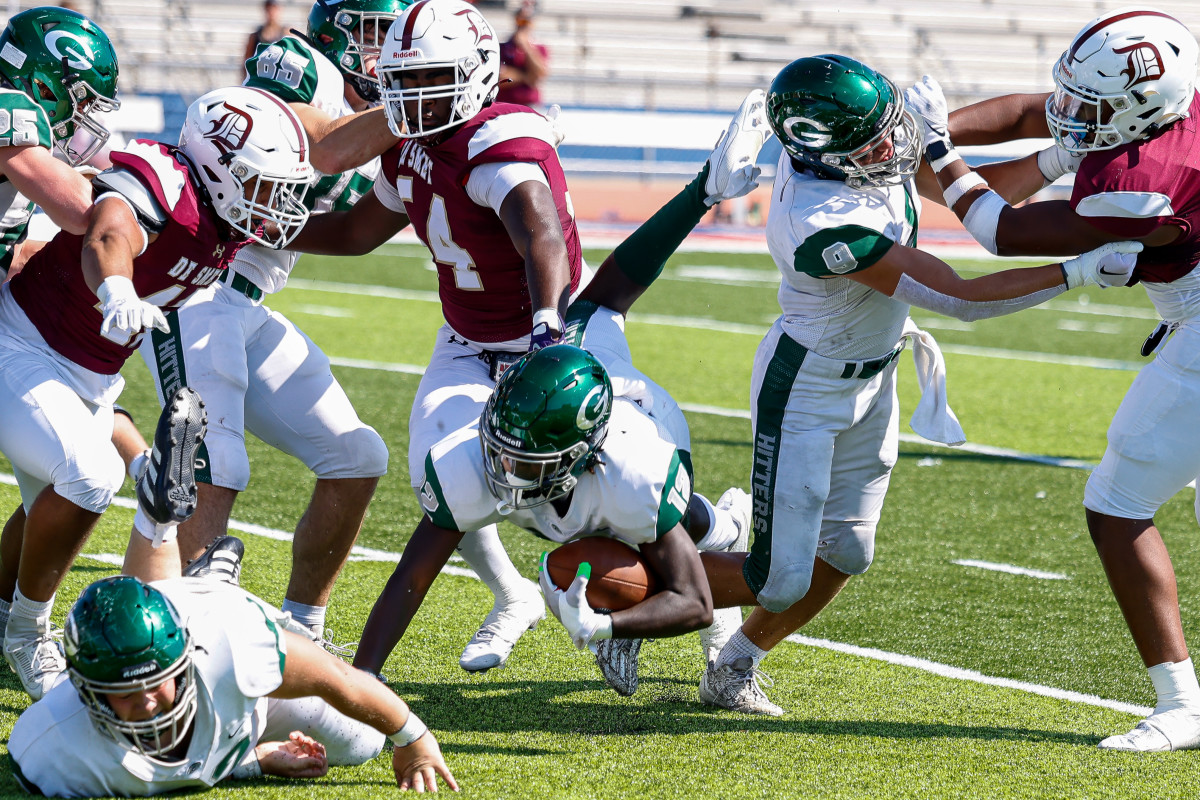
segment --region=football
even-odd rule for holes
[[[635,605],[657,591],[654,574],[645,560],[637,550],[617,540],[598,535],[569,542],[550,552],[547,561],[547,571],[552,581],[561,589],[567,589],[575,578],[579,564],[586,561],[591,564],[591,577],[588,583],[587,598],[591,608],[612,611],[623,610]]]

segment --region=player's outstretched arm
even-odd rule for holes
[[[304,227],[287,248],[294,251],[325,255],[364,255],[376,249],[409,224],[408,216],[389,209],[380,202],[375,192],[363,196],[350,210],[310,215]]]
[[[970,146],[994,144],[1027,138],[1045,138],[1050,136],[1045,116],[1045,106],[1050,93],[1012,94],[989,99],[958,109],[949,115],[949,135],[959,146]]]
[[[451,788],[457,790],[458,786],[442,755],[436,739],[409,707],[384,684],[365,672],[350,666],[307,638],[285,631],[287,655],[284,667],[283,684],[269,696],[280,698],[320,697],[341,713],[384,733],[394,743],[393,768],[398,785],[404,789],[436,791],[438,775]]]
[[[36,146],[0,147],[0,171],[22,195],[41,208],[56,225],[70,233],[78,235],[85,232],[92,203],[92,187],[88,179],[65,163],[55,158],[47,148]]]
[[[376,674],[381,671],[386,660],[396,646],[419,609],[428,590],[462,538],[463,533],[435,526],[428,516],[424,516],[408,542],[397,566],[369,615],[353,662],[355,667]]]
[[[310,160],[314,168],[326,174],[339,174],[360,166],[390,149],[399,141],[390,131],[386,115],[381,107],[334,119],[324,112],[308,104],[291,103],[290,107],[296,112],[309,138],[310,146]]]
[[[525,259],[526,275],[531,301],[535,314],[542,309],[554,309],[561,315],[566,309],[570,292],[570,264],[556,205],[549,186],[538,181],[529,180],[519,184],[509,192],[500,205],[499,216],[517,252]]]

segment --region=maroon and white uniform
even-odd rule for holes
[[[103,512],[124,479],[124,467],[111,441],[113,404],[124,384],[118,370],[139,345],[140,335],[121,342],[101,336],[100,302],[84,280],[81,264],[82,237],[59,232],[0,293],[0,377],[0,448],[12,461],[27,508],[47,484],[80,507]],[[133,282],[139,296],[168,311],[218,279],[234,246],[220,239],[216,214],[201,203],[185,162],[172,146],[139,140],[111,158],[115,169],[96,178],[98,197],[119,196],[132,208],[145,233],[158,235],[134,260]]]
[[[1095,511],[1126,519],[1151,519],[1161,505],[1200,474],[1200,425],[1196,425],[1196,410],[1200,408],[1200,247],[1200,97],[1195,96],[1187,117],[1152,139],[1089,154],[1081,161],[1071,201],[1072,208],[1099,228],[1127,237],[1140,237],[1167,223],[1182,228],[1182,235],[1171,245],[1146,248],[1139,256],[1134,276],[1141,281],[1161,318],[1178,327],[1156,358],[1141,370],[1121,404],[1108,431],[1108,446],[1102,461],[1087,482],[1083,505]]]
[[[419,237],[431,251],[439,274],[439,291],[446,323],[439,331],[431,361],[421,381],[410,419],[409,474],[415,491],[423,484],[426,454],[448,433],[475,422],[494,386],[490,352],[517,354],[527,351],[533,311],[526,278],[525,259],[518,253],[497,213],[506,191],[528,178],[546,184],[553,194],[568,254],[572,294],[578,288],[584,262],[563,171],[554,147],[555,137],[547,119],[524,106],[494,103],[456,130],[448,139],[432,147],[407,139],[382,157],[382,169],[373,189],[383,206],[407,215]]]

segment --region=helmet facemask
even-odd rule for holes
[[[336,64],[346,80],[352,84],[359,96],[370,102],[377,102],[380,97],[379,84],[375,75],[375,66],[388,31],[403,7],[403,0],[354,0],[339,2],[320,1],[314,5],[309,17],[308,36],[328,58]]]
[[[392,132],[400,138],[423,138],[447,130],[471,119],[482,110],[483,104],[475,103],[474,74],[483,67],[482,60],[487,55],[481,51],[477,57],[445,62],[423,62],[418,66],[379,68],[382,98]],[[445,121],[427,128],[422,113],[425,103],[445,99],[450,98],[449,116]],[[449,80],[435,85],[419,85],[406,87],[406,83],[412,83],[416,70],[443,71]],[[406,103],[412,103],[414,113],[410,115]]]
[[[895,107],[893,120],[864,145],[849,153],[824,153],[821,157],[822,162],[844,173],[846,184],[854,188],[891,186],[903,184],[914,176],[920,164],[922,138],[920,131],[911,113],[905,110],[902,103]],[[872,160],[871,157],[890,136],[893,155],[881,160]]]
[[[480,437],[483,451],[486,480],[493,494],[500,501],[500,506],[509,510],[534,508],[568,495],[578,482],[579,475],[589,466],[593,454],[599,451],[607,434],[607,423],[603,424],[594,434],[565,450],[546,452],[528,452],[516,446],[519,441],[488,425],[486,412],[480,426]]]
[[[186,640],[185,655],[167,669],[147,679],[116,683],[90,680],[74,667],[69,668],[70,677],[93,722],[100,731],[149,758],[166,764],[179,763],[184,759],[170,759],[164,758],[183,741],[189,732],[197,710],[197,691],[193,662],[190,654],[192,645],[189,633]],[[169,681],[175,681],[175,700],[170,709],[148,720],[126,721],[117,717],[107,699],[107,695],[119,695],[152,690]]]
[[[64,79],[64,83],[71,107],[71,116],[67,119],[51,127],[56,146],[73,167],[85,163],[103,148],[110,136],[110,132],[95,115],[112,112],[120,107],[119,101],[103,96],[85,81],[76,79],[69,71]],[[81,130],[84,134],[81,140],[77,142]]]
[[[274,249],[284,249],[306,224],[310,211],[304,204],[304,197],[310,185],[310,177],[291,177],[259,171],[243,157],[234,156],[227,162],[230,175],[241,187],[241,194],[235,197],[234,202],[218,210],[223,219],[238,233],[259,244]]]

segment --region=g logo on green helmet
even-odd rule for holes
[[[92,68],[95,56],[89,44],[68,31],[50,31],[45,38],[45,45],[48,51],[58,59],[66,59],[67,64],[75,70],[88,70]]]
[[[611,395],[606,385],[601,384],[596,386],[590,391],[581,404],[576,419],[576,426],[583,431],[587,431],[593,428],[607,415],[611,402]]]
[[[829,128],[816,120],[801,116],[793,116],[785,119],[783,125],[784,130],[792,141],[801,146],[819,149],[828,145],[833,138]]]

